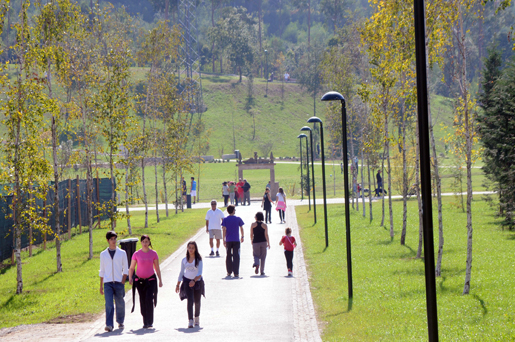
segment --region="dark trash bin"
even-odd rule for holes
[[[125,239],[119,240],[120,247],[126,252],[128,261],[128,265],[130,268],[131,260],[133,255],[136,251],[136,248],[138,240],[137,238],[129,238]]]
[[[192,208],[191,194],[187,194],[186,196],[187,202],[187,208],[190,209]]]

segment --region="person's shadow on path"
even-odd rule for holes
[[[141,329],[134,330],[130,330],[129,333],[135,335],[143,335],[152,334],[158,331],[155,329],[149,329],[139,328]]]
[[[199,332],[204,328],[200,327],[195,327],[193,328],[177,328],[176,330],[179,332],[186,333],[186,334]]]

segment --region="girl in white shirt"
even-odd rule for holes
[[[187,309],[189,321],[188,328],[192,328],[195,326],[199,327],[199,320],[201,301],[201,295],[205,296],[204,289],[204,282],[202,278],[202,271],[203,267],[202,258],[198,251],[197,245],[195,241],[190,241],[187,245],[187,250],[186,257],[181,262],[181,269],[176,287],[176,292],[181,294],[180,295],[181,300],[187,299]],[[193,304],[195,304],[195,315],[193,318]]]
[[[275,204],[276,206],[276,210],[279,211],[280,220],[281,222],[279,223],[285,223],[285,214],[284,212],[286,208],[286,196],[282,187],[281,188],[280,186],[279,191],[276,195],[276,200]]]

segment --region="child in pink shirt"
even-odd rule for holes
[[[285,233],[286,235],[282,237],[280,242],[279,245],[284,245],[284,252],[287,264],[288,272],[288,276],[292,276],[293,263],[292,262],[294,254],[294,249],[297,245],[295,239],[291,234],[292,232],[291,228],[286,228]]]

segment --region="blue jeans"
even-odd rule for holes
[[[124,299],[125,293],[124,285],[120,282],[110,282],[108,283],[104,283],[105,309],[106,311],[106,326],[114,327],[113,321],[115,306],[116,304],[116,319],[117,323],[122,324],[124,323],[125,311],[125,303]],[[113,299],[115,304],[113,304]]]

